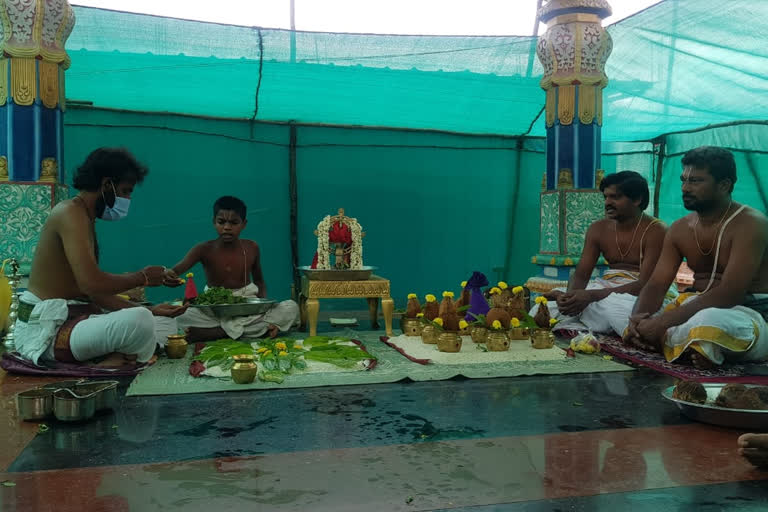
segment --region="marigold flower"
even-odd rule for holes
[[[424,317],[424,313],[422,312],[416,314],[417,318],[421,318]]]
[[[497,287],[492,287],[489,293],[492,295],[495,294],[499,294],[501,293],[501,289]]]
[[[436,301],[436,297],[432,294],[427,294],[426,297],[425,296],[427,302],[432,302]]]
[[[469,324],[468,323],[467,321],[462,319],[459,323],[459,327],[463,330],[467,328]]]
[[[497,286],[502,290],[504,290],[508,288],[508,284],[505,282],[501,281],[497,283]]]
[[[267,351],[268,349],[264,347],[259,347],[256,352],[258,353],[262,353]]]
[[[409,293],[407,296],[408,300],[417,298],[417,295],[414,293]]]
[[[279,350],[286,350],[287,347],[285,343],[281,342],[277,342],[275,345],[275,348]]]
[[[558,322],[558,320],[554,318],[550,318],[549,324],[551,325],[549,326],[555,326]]]
[[[188,272],[186,275],[187,278],[191,278],[195,275],[191,272]]]
[[[542,304],[546,305],[548,301],[547,300],[544,296],[538,296],[540,297],[536,297],[535,302],[537,304]]]
[[[517,286],[513,288],[512,291],[514,294],[518,294],[523,293],[524,289],[522,286]]]
[[[185,279],[181,279],[179,280],[181,284],[185,284],[186,282],[186,280]]]
[[[434,323],[442,327],[444,322],[442,318],[438,317],[433,320]]]
[[[442,295],[444,298],[448,297],[452,298],[454,297],[454,293],[450,291],[444,291],[442,294]]]
[[[495,329],[501,329],[502,325],[500,321],[498,320],[494,320],[492,323],[492,327]]]
[[[293,348],[296,349],[300,349],[304,348],[300,345],[298,344],[293,345]]]
[[[272,351],[270,350],[266,350],[263,354],[263,356],[268,356],[272,354]]]
[[[514,328],[519,328],[520,326],[520,322],[518,318],[512,318],[511,322],[511,326]]]
[[[280,351],[278,355],[282,357],[283,356],[287,356],[288,354],[288,352],[284,351]]]
[[[467,285],[467,281],[462,281],[460,284],[461,288],[465,288]]]

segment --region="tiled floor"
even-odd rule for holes
[[[753,469],[736,454],[736,439],[741,432],[687,422],[659,393],[670,380],[645,371],[618,373],[389,384],[366,386],[122,398],[117,411],[82,425],[50,424],[50,431],[35,436],[36,425],[17,422],[13,395],[42,381],[0,374],[0,431],[5,445],[0,455],[2,511],[245,510],[372,510],[653,511],[764,510],[768,497],[767,474]]]

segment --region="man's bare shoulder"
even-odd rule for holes
[[[51,211],[46,223],[50,225],[60,225],[63,223],[79,222],[88,221],[88,216],[84,208],[77,204],[72,200],[66,200],[57,204]]]
[[[742,213],[742,214],[734,218],[734,222],[741,228],[755,231],[761,233],[765,236],[768,236],[768,217],[760,211],[746,205]]]
[[[673,235],[677,235],[684,234],[684,230],[689,230],[693,219],[694,213],[692,213],[680,218],[675,221],[669,226],[668,231]]]
[[[610,229],[614,229],[613,228],[614,221],[610,219],[604,218],[595,221],[591,224],[588,230],[588,235],[590,232],[595,235],[599,235]]]

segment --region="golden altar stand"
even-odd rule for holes
[[[308,320],[309,326],[309,335],[314,337],[317,333],[317,327],[320,299],[341,299],[364,298],[368,300],[372,329],[378,329],[378,304],[381,300],[382,311],[385,321],[386,336],[392,336],[392,321],[394,309],[394,302],[390,295],[390,281],[381,277],[373,275],[368,280],[350,281],[310,280],[306,276],[302,276],[300,300],[302,329]]]

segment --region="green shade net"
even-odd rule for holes
[[[67,44],[73,62],[67,77],[68,97],[103,107],[246,118],[254,116],[258,89],[258,120],[446,130],[465,133],[521,135],[536,121],[531,135],[543,135],[543,120],[537,117],[543,105],[543,94],[538,85],[542,72],[529,37],[480,37],[390,36],[294,32],[214,24],[76,7],[77,25]],[[768,15],[768,3],[749,0],[666,0],[608,28],[615,45],[606,70],[611,82],[604,95],[604,140],[626,141],[652,138],[660,134],[735,120],[768,118],[767,48],[763,28]]]
[[[151,168],[150,176],[134,195],[129,218],[117,225],[99,222],[103,268],[115,272],[132,271],[148,264],[173,265],[194,244],[214,237],[211,206],[218,196],[233,193],[247,202],[249,223],[243,235],[259,242],[270,297],[288,298],[292,281],[289,176],[289,122],[297,123],[296,161],[299,265],[309,265],[316,247],[313,231],[321,218],[343,206],[365,229],[364,262],[392,281],[392,294],[401,307],[408,292],[438,294],[445,289],[455,290],[475,269],[517,285],[538,271],[529,261],[539,247],[539,190],[545,166],[542,109],[545,95],[538,85],[542,72],[529,37],[439,37],[306,33],[212,24],[76,7],[77,25],[67,45],[73,63],[67,74],[67,98],[94,103],[94,108],[69,108],[66,115],[66,181],[89,152],[100,146],[126,146]],[[768,48],[764,40],[768,1],[667,0],[609,27],[615,46],[606,71],[611,81],[604,93],[603,164],[607,173],[631,168],[648,177],[662,218],[669,222],[685,213],[680,204],[679,180],[680,158],[685,150],[708,143],[734,149],[740,174],[734,198],[764,210],[767,126],[748,119],[768,119]],[[660,176],[658,148],[651,140],[661,136],[666,142]],[[170,298],[181,293],[153,289],[150,299]],[[339,302],[321,306],[359,309],[365,305]],[[194,269],[200,287],[206,282],[199,267]],[[715,123],[736,123],[700,130]]]

